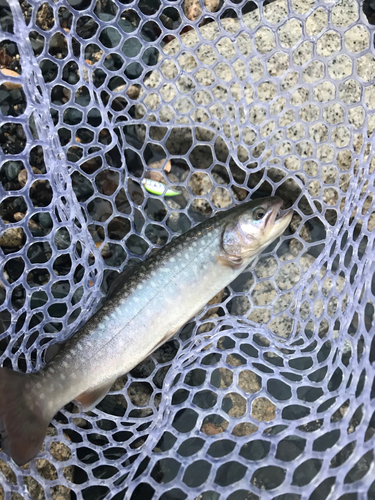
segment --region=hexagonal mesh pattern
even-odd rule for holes
[[[96,499],[100,498],[234,500],[375,499],[373,476],[375,417],[373,413],[374,311],[374,180],[373,141],[375,98],[375,63],[372,32],[360,4],[353,0],[328,1],[300,0],[204,2],[161,0],[59,0],[51,3],[10,1],[1,5],[0,64],[0,256],[0,358],[2,365],[29,372],[41,368],[45,345],[69,336],[92,314],[117,272],[136,259],[143,259],[198,222],[247,198],[277,193],[296,210],[289,231],[213,301],[173,339],[114,385],[109,395],[91,412],[81,415],[73,403],[61,410],[51,423],[42,453],[28,465],[18,469],[2,452],[0,498]],[[181,194],[172,198],[152,196],[140,186],[145,177],[180,187]]]

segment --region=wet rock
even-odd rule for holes
[[[214,423],[208,422],[203,424],[201,428],[201,431],[207,435],[217,435],[222,433],[226,430],[228,426],[228,422],[224,420],[221,424],[222,425],[217,425]]]
[[[225,290],[223,289],[210,300],[207,305],[219,304],[222,302]],[[209,317],[216,317],[216,314],[218,310],[218,307],[214,307],[216,308],[210,308],[210,309],[204,319],[206,319]]]
[[[38,214],[38,218],[40,225],[44,228],[48,229],[52,227],[53,226],[53,222],[51,217],[50,214],[45,212],[46,213],[40,213]]]
[[[149,404],[152,393],[152,388],[150,384],[145,382],[133,382],[129,387],[127,391],[130,400],[133,405],[141,407]]]
[[[271,318],[271,311],[268,309],[254,308],[256,309],[252,309],[250,315],[249,313],[248,319],[254,322],[255,323],[264,324],[268,322]]]
[[[11,228],[7,230],[3,232],[3,233],[0,237],[0,246],[4,247],[15,248],[20,248],[23,244],[25,236],[22,228]]]
[[[54,238],[55,244],[58,250],[60,250],[67,249],[70,245],[71,241],[69,231],[65,228],[60,228],[56,233]]]
[[[75,194],[79,202],[84,202],[94,194],[94,189],[91,181],[80,173],[76,171],[72,175],[72,186]]]
[[[16,212],[13,217],[14,217],[15,221],[18,222],[20,221],[25,217],[25,213],[20,212]]]
[[[230,417],[237,418],[243,417],[247,410],[246,398],[237,393],[233,392],[226,395],[223,400],[223,407]],[[228,404],[228,409],[225,408],[226,404]]]
[[[252,416],[259,421],[270,421],[276,418],[276,406],[267,398],[263,397],[259,397],[253,401],[251,411]]]
[[[3,475],[7,481],[8,481],[12,484],[16,486],[17,482],[16,476],[14,472],[8,464],[2,460],[0,460],[0,470]]]
[[[7,82],[2,82],[2,86],[3,85],[9,90],[18,89],[22,89],[22,84],[11,81],[5,81]],[[0,70],[3,75],[17,78],[21,75],[15,71],[5,68],[1,68]]]
[[[20,171],[18,175],[18,181],[22,188],[23,187],[27,184],[26,183],[28,178],[28,171],[25,169],[24,169]],[[42,175],[42,173],[38,168],[34,167],[32,167],[33,173],[37,175]]]
[[[198,0],[185,0],[183,5],[184,11],[185,16],[190,20],[195,20],[202,14],[202,10],[200,6],[200,4]]]
[[[237,424],[234,428],[232,432],[233,436],[247,436],[254,433],[258,430],[258,427],[252,423],[248,422],[242,422],[244,423]],[[255,497],[254,500],[256,500]],[[250,496],[249,499],[250,500]]]
[[[23,168],[23,166],[22,162],[16,161],[9,161],[3,166],[2,171],[6,177],[8,181],[13,181],[17,179],[20,172]]]
[[[52,500],[70,500],[71,498],[71,489],[66,486],[58,485],[50,488],[51,492],[51,496]],[[71,481],[73,481],[74,477],[73,478],[73,473],[72,471],[72,476]],[[68,467],[68,469],[75,469],[72,467]]]
[[[49,479],[53,480],[57,479],[57,473],[56,469],[48,460],[44,459],[37,459],[36,462],[36,469],[39,475],[45,479]]]
[[[132,85],[128,88],[127,93],[128,97],[133,100],[137,100],[140,96],[142,93],[143,89],[137,85]],[[121,91],[118,86],[114,91],[115,92]]]
[[[192,191],[196,195],[202,196],[208,194],[211,190],[213,186],[212,182],[208,174],[201,172],[195,172],[191,177],[189,181],[189,186]]]
[[[183,4],[184,14],[188,19],[193,21],[197,19],[202,14],[202,10],[200,6],[199,0],[185,0]],[[219,9],[220,5],[220,0],[204,0],[204,4],[206,9],[210,12],[215,12]]]
[[[27,210],[27,206],[24,197],[21,196],[17,197],[9,197],[4,199],[0,204],[0,216],[6,224],[11,223],[15,221],[14,214],[18,212],[25,213]]]
[[[33,182],[30,188],[30,198],[32,202],[35,207],[43,207],[47,206],[51,203],[53,196],[52,188],[48,180],[38,180]]]
[[[219,208],[228,208],[233,203],[233,199],[228,189],[220,187],[217,187],[214,191],[211,198],[214,205]]]
[[[262,379],[255,373],[250,370],[244,370],[239,373],[238,387],[247,393],[255,393],[260,391],[262,386]]]
[[[37,223],[33,218],[31,218],[28,223],[29,228],[31,232],[34,237],[38,237],[45,236],[50,231],[46,232],[44,228],[38,224]]]
[[[149,167],[151,169],[160,169],[164,166],[163,170],[167,173],[171,172],[172,166],[171,161],[160,160],[150,164]],[[164,177],[160,171],[154,170],[149,170],[148,172],[147,170],[145,177],[156,181],[161,183],[166,184],[166,181]],[[175,180],[169,179],[174,182],[178,182],[178,179],[173,179]]]

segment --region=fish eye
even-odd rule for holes
[[[266,211],[262,208],[258,207],[253,210],[253,218],[257,221],[263,219],[266,214]]]

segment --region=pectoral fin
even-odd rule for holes
[[[107,394],[116,379],[111,379],[108,383],[108,381],[101,385],[88,390],[82,393],[74,399],[82,405],[84,411],[88,411],[95,407]]]
[[[233,269],[237,269],[243,265],[243,261],[242,257],[225,253],[222,254],[217,257],[217,262],[223,266],[231,267]]]
[[[47,349],[45,353],[45,358],[44,356],[45,363],[49,363],[49,361],[61,351],[63,347],[63,344],[57,343],[53,343],[55,344],[51,344]]]

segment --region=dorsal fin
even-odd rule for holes
[[[142,261],[132,263],[128,266],[120,273],[116,276],[110,284],[106,296],[106,302],[112,298],[122,289],[129,279],[134,273],[143,263]]]

